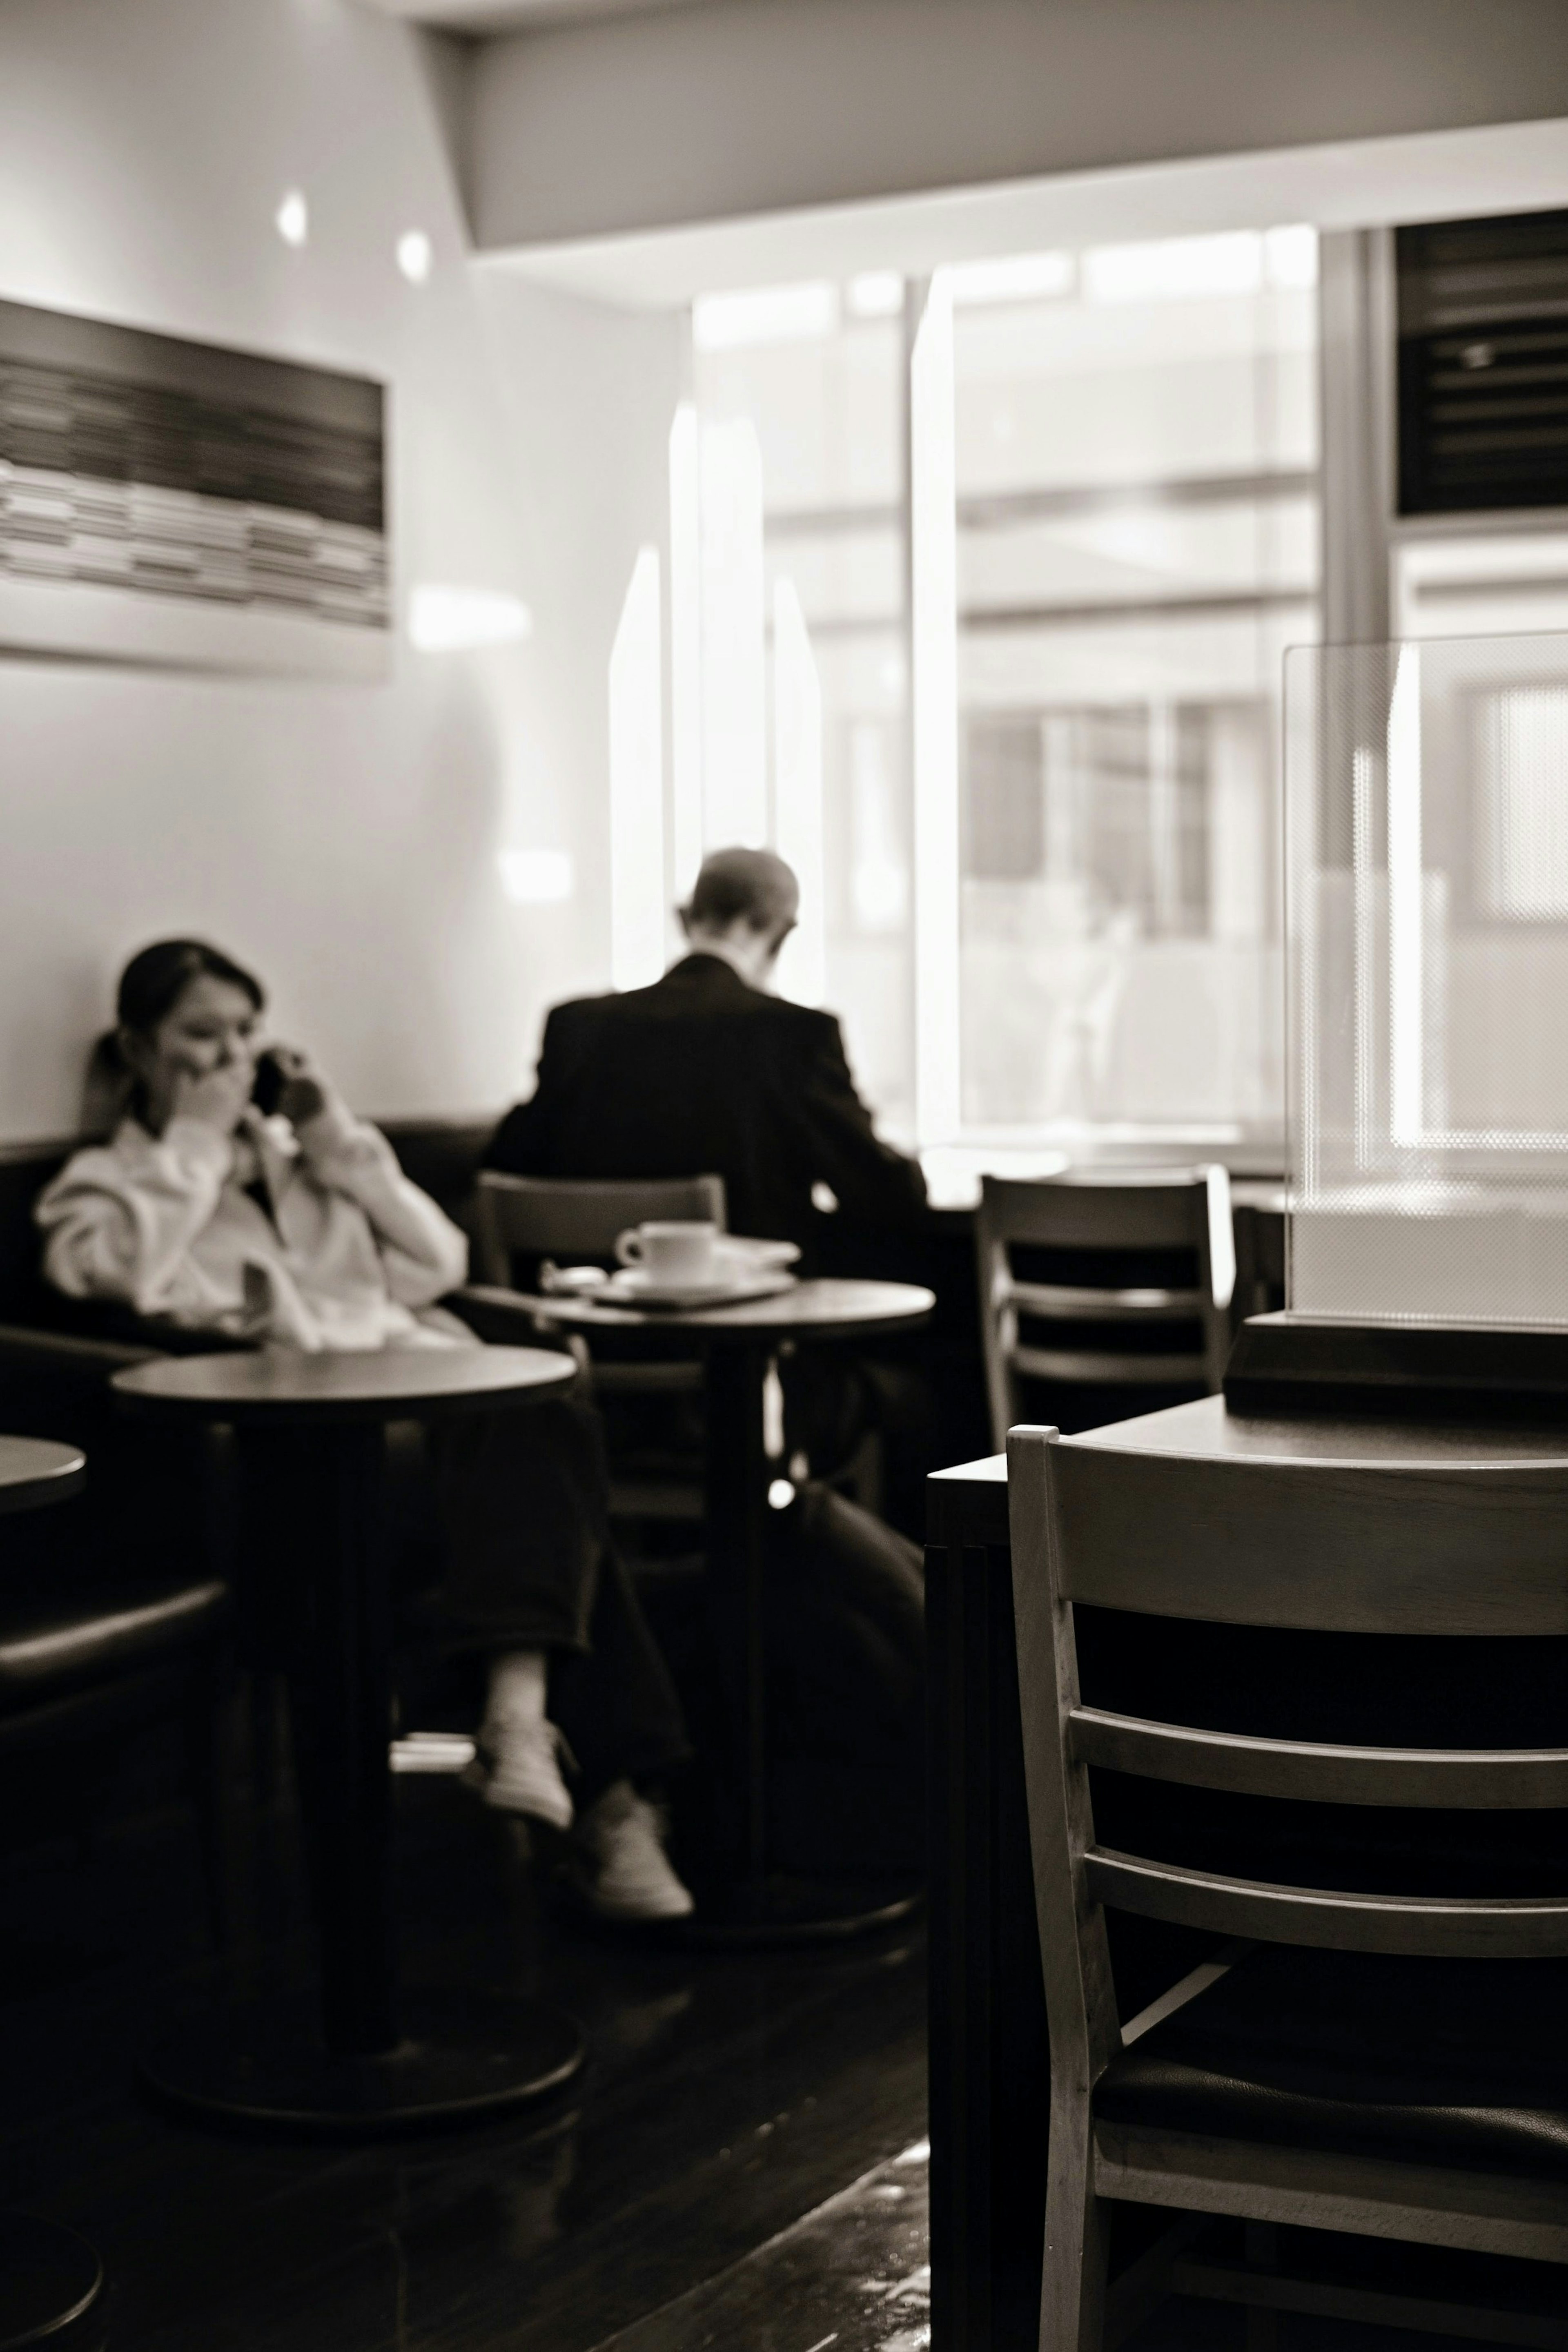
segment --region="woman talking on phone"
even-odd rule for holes
[[[121,1097],[110,1140],[77,1152],[37,1202],[47,1279],[72,1298],[110,1300],[189,1328],[314,1351],[479,1345],[467,1328],[436,1303],[465,1279],[465,1236],[402,1172],[386,1139],[353,1113],[306,1053],[263,1042],[264,990],[253,975],[205,941],[170,939],[134,956],[119,982],[116,1027],[95,1055],[95,1081]],[[682,1916],[692,1902],[664,1853],[662,1817],[642,1790],[686,1757],[679,1705],[606,1527],[603,1455],[595,1415],[568,1400],[536,1403],[525,1416],[483,1416],[434,1433],[432,1466],[449,1562],[443,1599],[452,1625],[489,1657],[489,1694],[473,1781],[487,1803],[573,1831],[574,1875],[586,1900],[607,1917]],[[576,1762],[583,1804],[576,1807],[560,1771],[562,1750]]]

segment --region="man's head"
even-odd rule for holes
[[[785,939],[796,924],[800,890],[790,866],[770,851],[736,847],[711,853],[704,861],[689,902],[677,912],[692,950],[723,956],[753,987],[765,984]]]

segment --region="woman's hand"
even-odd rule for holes
[[[172,1118],[191,1118],[226,1137],[234,1132],[250,1099],[254,1073],[250,1061],[237,1058],[203,1073],[180,1068],[172,1078]]]
[[[285,1045],[270,1047],[270,1056],[282,1073],[284,1081],[277,1105],[277,1111],[297,1129],[314,1118],[337,1100],[330,1082],[304,1051]]]

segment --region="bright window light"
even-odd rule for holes
[[[953,302],[963,304],[1008,303],[1061,297],[1072,292],[1076,275],[1074,256],[1065,252],[1049,251],[974,262],[954,267],[947,271]]]
[[[433,249],[431,240],[423,230],[413,229],[404,233],[397,241],[395,255],[398,269],[412,285],[423,285],[429,280],[433,265]]]
[[[669,438],[670,520],[670,632],[672,792],[672,877],[676,902],[684,905],[695,880],[703,852],[701,635],[702,575],[698,431],[695,404],[684,401],[676,410]]]
[[[847,308],[853,318],[867,320],[896,316],[902,311],[904,293],[904,280],[900,273],[891,270],[874,270],[859,274],[850,281],[847,291]]]
[[[1390,976],[1391,1133],[1395,1145],[1419,1145],[1425,1126],[1425,1086],[1421,700],[1419,648],[1407,644],[1400,651],[1387,723],[1387,844]]]
[[[618,991],[643,987],[657,979],[664,969],[666,931],[663,799],[660,564],[657,551],[649,545],[639,551],[624,600],[609,667],[611,939],[612,983]]]
[[[920,1144],[948,1144],[957,1133],[960,1113],[957,625],[956,452],[952,300],[946,272],[937,271],[931,282],[910,363],[910,411],[915,884],[915,1123]]]
[[[767,839],[767,754],[765,708],[765,585],[763,547],[763,469],[758,436],[749,419],[706,424],[700,438],[704,841],[707,847],[763,845]]]
[[[1306,289],[1316,285],[1318,275],[1318,232],[1310,226],[1296,225],[1271,229],[1264,234],[1266,269],[1270,283],[1275,287]]]
[[[497,867],[506,897],[516,905],[538,905],[562,903],[572,898],[575,884],[573,859],[568,853],[558,849],[504,849],[497,856]]]
[[[308,237],[308,209],[305,194],[297,189],[287,192],[279,204],[274,216],[276,230],[285,243],[295,248],[303,247]]]
[[[1083,289],[1090,301],[1109,303],[1248,294],[1259,291],[1263,280],[1264,247],[1262,236],[1255,232],[1232,233],[1096,248],[1082,257]]]
[[[693,308],[694,341],[698,350],[711,352],[784,341],[819,339],[833,333],[839,322],[837,288],[825,280],[794,285],[718,293],[698,298]]]
[[[479,649],[523,640],[531,635],[533,624],[529,608],[517,597],[496,591],[426,583],[413,587],[410,593],[408,627],[411,643],[423,653]]]
[[[1568,692],[1561,687],[1505,687],[1482,698],[1477,714],[1480,902],[1488,914],[1505,919],[1561,922],[1568,918],[1568,803],[1562,788],[1568,742]]]
[[[859,720],[850,727],[850,896],[856,929],[870,935],[891,935],[902,931],[908,919],[909,877],[900,833],[896,798],[884,728],[874,720]]]
[[[825,865],[823,830],[823,717],[820,679],[802,609],[793,581],[780,577],[774,590],[775,848],[794,871],[801,891],[799,919],[781,953],[779,968],[779,992],[798,1003],[820,1006],[825,995]]]

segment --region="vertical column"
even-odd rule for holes
[[[1391,633],[1391,532],[1394,490],[1396,320],[1392,232],[1385,228],[1326,232],[1320,240],[1320,363],[1323,636],[1328,644],[1386,641]]]
[[[661,607],[659,556],[650,545],[639,551],[629,583],[609,666],[610,837],[612,982],[617,990],[636,989],[658,979],[665,962]]]
[[[677,408],[669,438],[670,530],[670,695],[672,798],[671,806],[672,886],[674,904],[685,904],[695,882],[703,854],[702,776],[701,629],[702,583],[698,425],[695,403],[686,399]]]
[[[762,461],[755,426],[745,419],[709,423],[700,430],[702,773],[705,846],[764,845],[768,832]]]
[[[916,1131],[922,1144],[951,1143],[960,1129],[960,908],[958,793],[956,506],[952,303],[948,280],[942,272],[909,289],[906,313],[912,333],[908,374],[907,493],[909,520],[909,636],[915,867],[914,910]]]
[[[800,891],[800,919],[780,957],[778,982],[781,993],[807,1005],[821,1005],[825,995],[826,879],[824,848],[822,699],[817,667],[799,595],[792,580],[779,579],[774,593],[774,846],[797,875]]]

